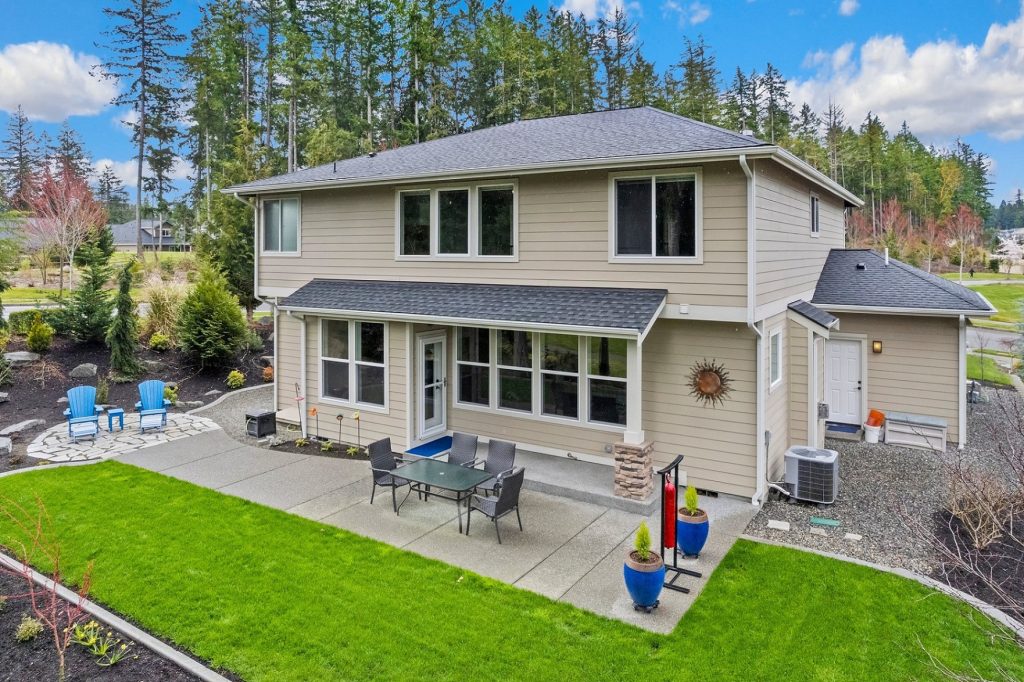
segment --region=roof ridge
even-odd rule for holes
[[[960,292],[974,293],[964,287],[922,270],[890,256],[888,259],[891,264],[896,264],[904,271],[955,296],[964,302],[973,305],[978,302]],[[870,251],[877,257],[884,260],[886,256],[874,250]]]
[[[746,142],[754,141],[763,145],[772,145],[770,143],[753,136],[747,136],[735,131],[719,126],[654,107],[650,105],[644,105],[642,108],[651,110],[663,115],[693,123],[703,127],[707,128],[739,138]]]

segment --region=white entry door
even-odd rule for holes
[[[418,415],[418,437],[421,439],[446,430],[446,399],[447,377],[445,364],[446,352],[445,334],[424,335],[418,339],[418,382],[419,386]]]
[[[860,341],[842,340],[828,340],[826,344],[826,394],[829,406],[829,421],[848,424],[860,425],[862,421],[862,346]]]

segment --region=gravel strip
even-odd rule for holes
[[[255,389],[228,394],[218,403],[202,409],[198,414],[219,424],[228,436],[247,445],[265,446],[265,443],[257,443],[253,437],[247,435],[245,417],[248,411],[273,409],[273,385],[269,384]],[[290,441],[299,436],[299,430],[289,431],[283,424],[279,424],[277,436]]]
[[[947,493],[942,464],[959,455],[954,446],[945,454],[881,444],[874,445],[829,439],[825,446],[840,452],[840,492],[835,504],[820,509],[812,505],[771,498],[747,527],[747,534],[928,574],[933,574],[938,567],[938,559],[930,544],[910,531],[901,519],[900,512],[929,523],[941,508]],[[992,467],[990,449],[994,433],[1002,432],[1005,419],[1000,402],[1022,399],[1014,390],[988,388],[984,391],[991,401],[971,406],[968,416],[968,445],[961,454],[966,458]],[[840,526],[833,528],[823,528],[810,525],[811,516],[839,520]],[[791,528],[789,532],[767,528],[769,520],[787,521]],[[863,536],[858,540],[846,539],[847,533]]]

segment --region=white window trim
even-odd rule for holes
[[[809,214],[809,226],[810,236],[814,238],[820,237],[821,233],[821,221],[820,223],[821,203],[820,196],[814,192],[810,192],[808,202]],[[815,224],[817,224],[817,230],[815,230]]]
[[[536,359],[537,355],[535,346],[536,332],[522,332],[530,336],[530,352],[531,358],[530,367],[524,367],[500,364],[500,341],[498,337],[499,330],[495,329],[493,335],[495,346],[493,376],[494,385],[492,405],[497,412],[521,416],[533,416],[536,411],[537,401],[535,376],[537,363]],[[500,406],[500,373],[502,369],[513,371],[528,372],[530,376],[531,398],[531,407],[529,411]],[[507,330],[514,332],[523,330]]]
[[[604,424],[612,426],[620,426],[620,425],[597,421],[591,419],[590,414],[591,403],[590,399],[591,393],[591,381],[595,380],[617,382],[625,386],[627,393],[627,424],[629,407],[628,400],[629,382],[628,380],[629,372],[625,378],[595,374],[590,372],[591,365],[589,355],[588,355],[585,370],[587,400],[585,405],[587,412],[586,416],[589,423],[600,424]],[[589,342],[587,345],[588,353],[589,354]],[[626,428],[625,424],[620,427]],[[627,340],[627,347],[629,342]]]
[[[781,326],[770,330],[768,347],[769,357],[768,367],[769,375],[769,393],[771,393],[783,382],[783,368],[784,346]],[[772,352],[772,341],[778,337],[778,360],[777,364],[778,374],[778,378],[773,378],[772,374],[776,364]]]
[[[459,402],[457,389],[453,401],[454,408],[531,420],[623,434],[626,430],[626,425],[619,425],[602,422],[589,421],[589,378],[587,371],[589,364],[589,346],[588,339],[596,335],[585,335],[566,333],[577,337],[579,345],[579,359],[581,371],[575,374],[561,371],[541,369],[541,344],[544,333],[563,333],[555,332],[526,331],[531,335],[532,366],[529,370],[525,368],[500,365],[504,368],[531,372],[531,388],[532,410],[528,412],[498,406],[498,382],[497,377],[498,363],[497,334],[500,328],[490,328],[490,400],[488,406],[472,403]],[[578,377],[580,382],[577,394],[578,402],[577,411],[578,419],[543,413],[543,373]],[[452,343],[452,363],[458,363],[457,343]],[[642,381],[641,377],[631,378],[626,376],[627,395],[633,381]],[[454,333],[458,335],[458,327],[453,327]],[[609,378],[594,375],[600,379]]]
[[[702,169],[698,167],[685,167],[654,170],[610,173],[608,177],[608,263],[649,263],[702,265],[704,260],[703,219],[703,188]],[[681,176],[693,176],[695,184],[695,255],[691,257],[687,256],[620,255],[616,254],[617,242],[616,228],[617,218],[616,180],[628,179],[649,178],[656,182],[658,178],[671,178]],[[655,195],[652,191],[652,231],[653,229]]]
[[[326,404],[341,406],[370,412],[389,413],[390,381],[389,351],[390,347],[390,326],[388,322],[325,316],[319,318],[317,347],[319,400]],[[324,327],[327,320],[348,322],[348,342],[349,358],[347,359],[349,375],[349,400],[342,400],[324,395],[325,380],[323,369],[323,362],[325,358],[323,354]],[[356,323],[381,324],[384,330],[384,364],[356,360]],[[357,369],[359,365],[383,368],[384,383],[383,387],[384,405],[360,402],[352,397],[358,395],[357,376]]]
[[[395,236],[394,257],[396,261],[409,261],[456,262],[460,261],[481,262],[519,262],[519,188],[517,179],[508,179],[483,182],[433,186],[432,187],[414,186],[398,187],[395,192]],[[490,188],[511,188],[513,192],[512,225],[512,254],[499,256],[479,255],[480,238],[479,203],[479,190]],[[469,195],[468,254],[439,254],[440,237],[439,210],[438,192],[453,190],[467,190]],[[401,199],[403,193],[429,192],[430,198],[430,255],[405,255],[401,253],[402,244],[401,223]]]
[[[284,257],[288,258],[301,257],[302,253],[302,194],[278,194],[276,195],[268,195],[260,198],[258,214],[258,224],[255,239],[258,243],[259,255],[271,257]],[[265,251],[264,219],[265,214],[264,207],[266,201],[292,199],[297,201],[296,251]]]

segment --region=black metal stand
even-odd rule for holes
[[[666,569],[666,576],[671,575],[664,584],[665,588],[684,593],[689,593],[689,588],[674,584],[680,575],[700,578],[702,573],[684,568],[678,566],[678,544],[673,542],[672,551],[672,561],[670,566],[665,559],[665,541],[666,525],[665,520],[666,514],[665,483],[671,475],[678,500],[680,495],[678,469],[683,459],[683,455],[678,455],[669,465],[657,472],[661,477],[661,522],[660,553]]]

